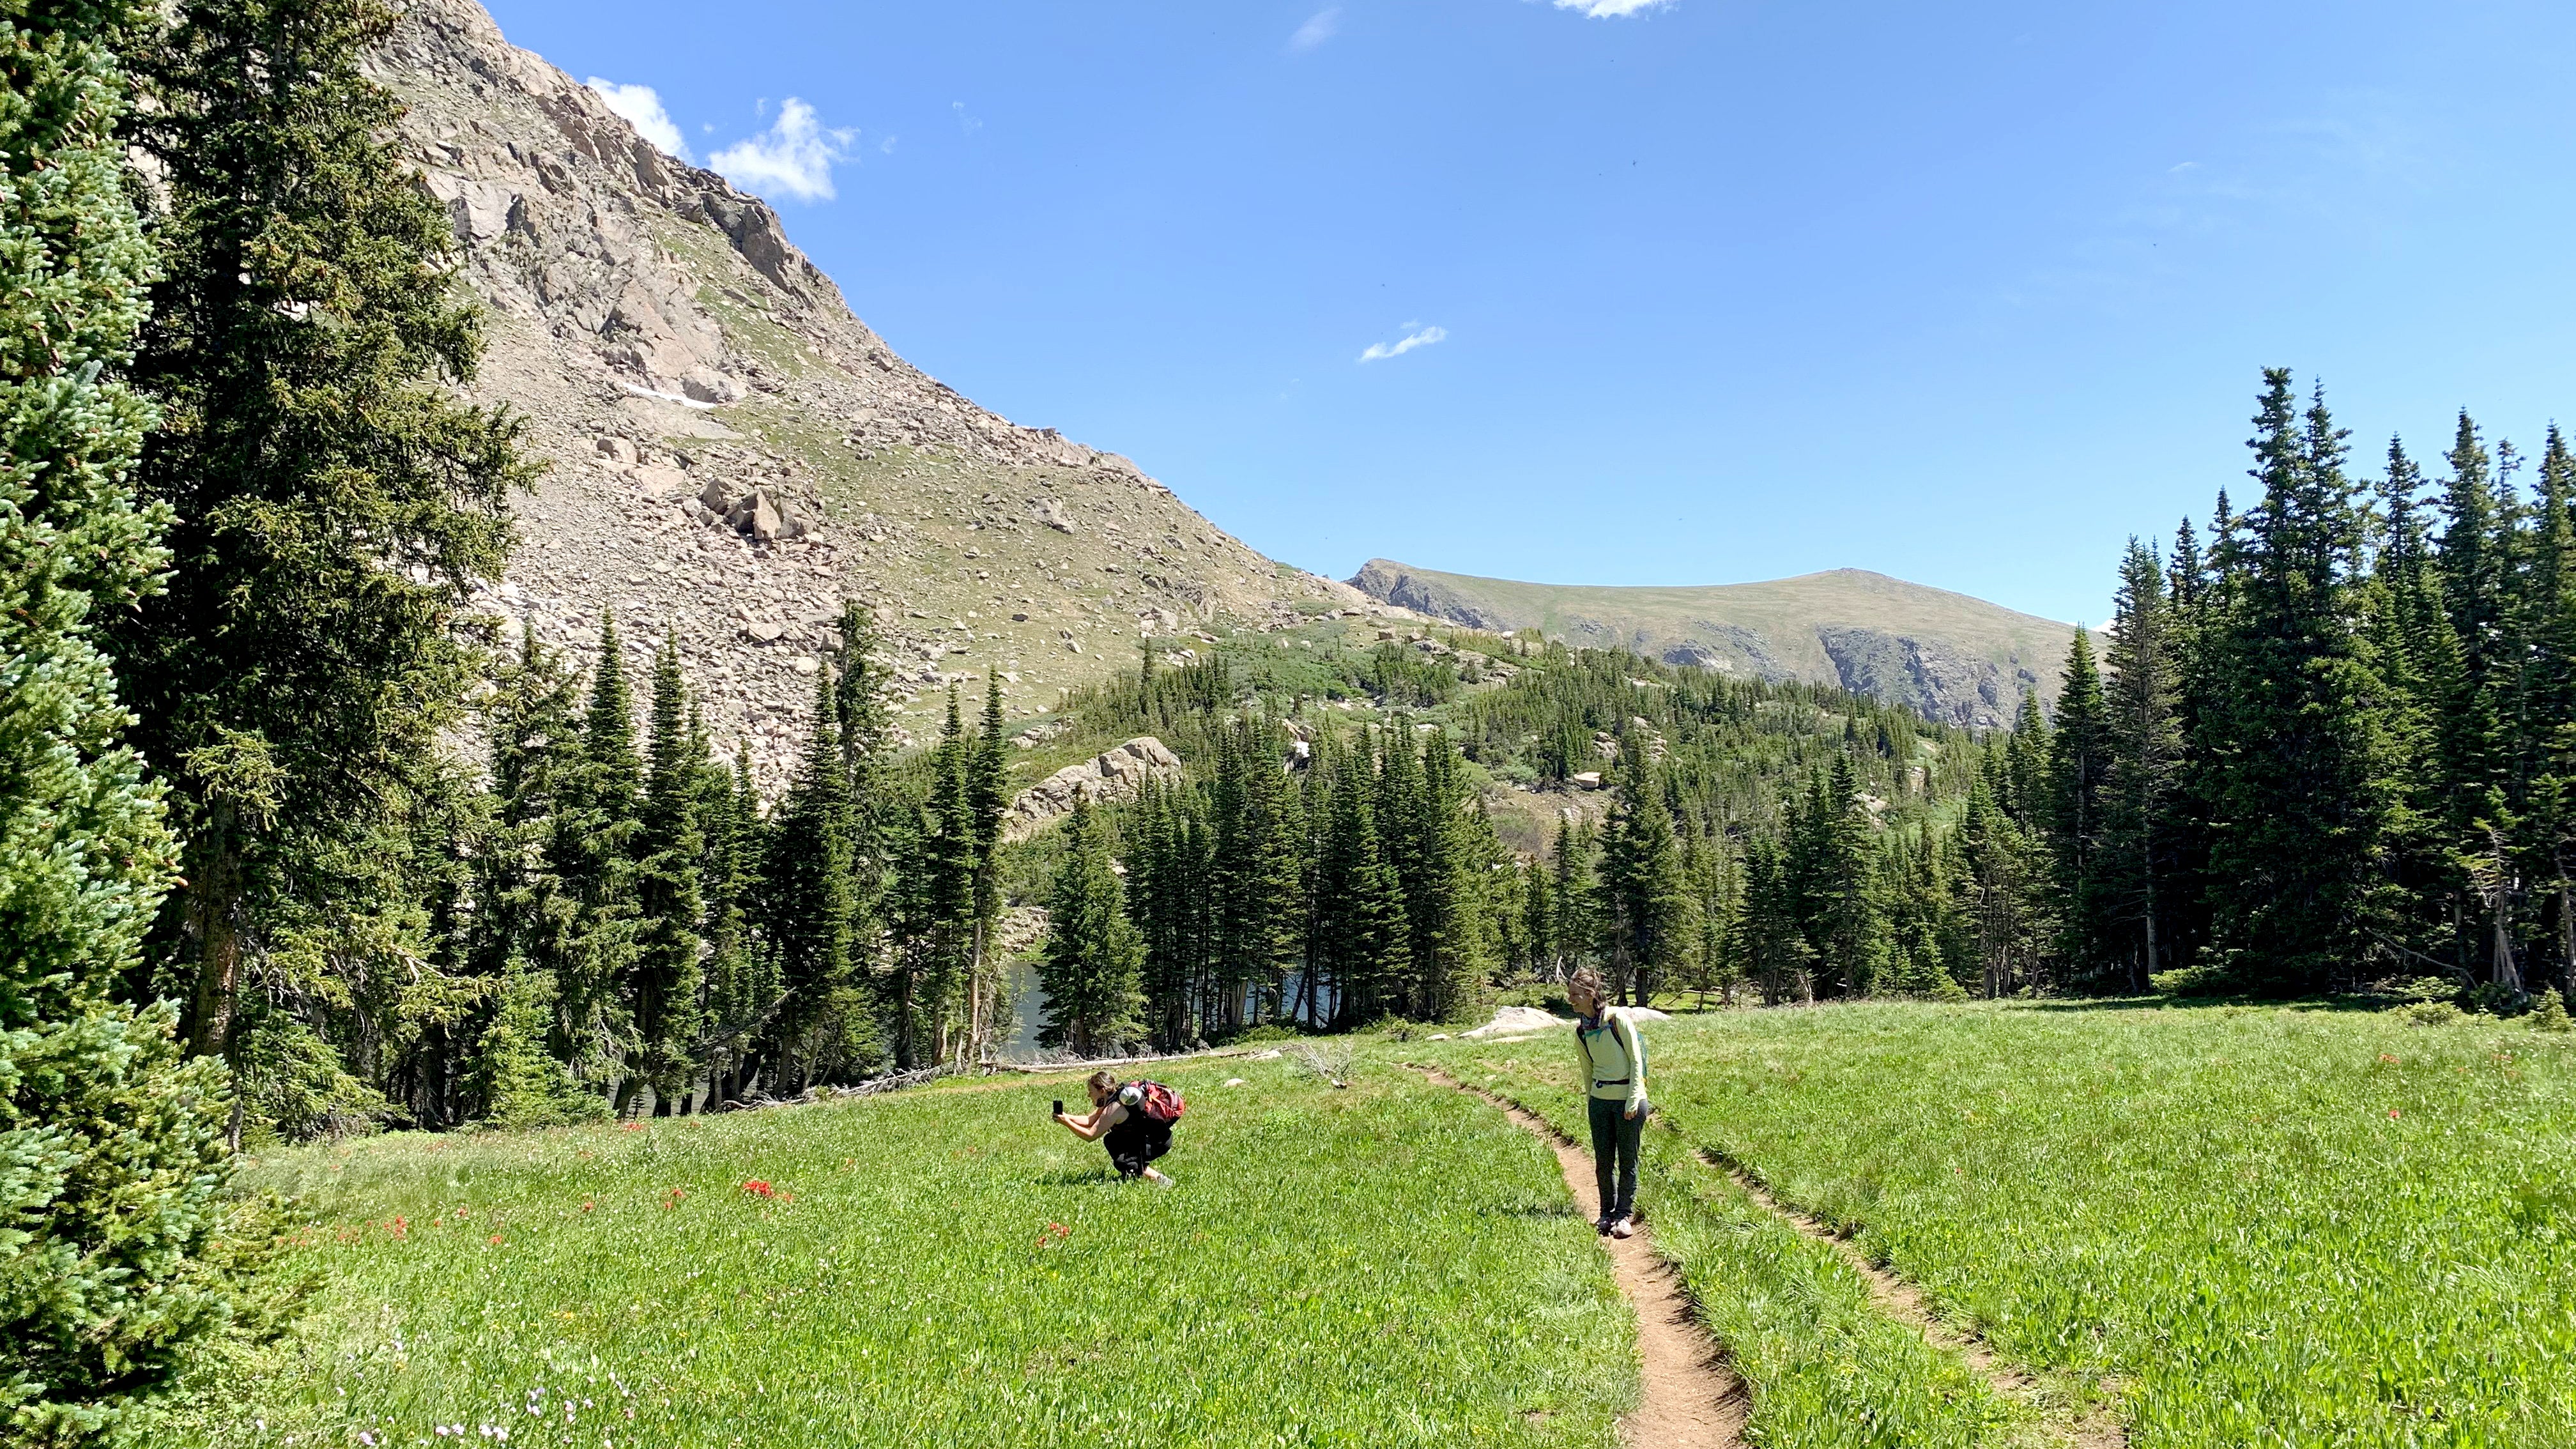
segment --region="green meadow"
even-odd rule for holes
[[[2036,1379],[2041,1412],[2109,1411],[2135,1446],[2562,1446],[2576,1442],[2576,1041],[2485,1018],[2421,1027],[2399,1015],[2279,1008],[1862,1005],[1713,1015],[1661,1024],[1651,1035],[1658,1124],[1643,1201],[1756,1388],[1755,1426],[1774,1444],[1969,1444],[2029,1431],[1958,1381],[1957,1362],[1857,1311],[1858,1277],[1760,1211],[1716,1163],[1739,1171],[1794,1208],[1825,1220]],[[1564,1124],[1581,1122],[1559,1040],[1492,1045],[1463,1042],[1406,1047]]]
[[[1404,1064],[1435,1065],[1579,1131],[1564,1042],[1553,1033],[1509,1042],[1371,1038],[1345,1091],[1275,1060],[1205,1059],[1163,1069],[1190,1097],[1166,1191],[1114,1181],[1102,1153],[1045,1121],[1073,1078],[986,1080],[842,1103],[522,1134],[402,1135],[270,1154],[249,1175],[290,1200],[297,1266],[325,1283],[302,1323],[194,1433],[206,1444],[816,1445],[1609,1445],[1636,1391],[1632,1320],[1543,1146],[1478,1098],[1432,1084]],[[2064,1443],[2118,1425],[2131,1446],[2561,1446],[2576,1441],[2576,1054],[2567,1039],[2485,1020],[2435,1026],[2325,1009],[1859,1005],[1687,1017],[1651,1027],[1656,1104],[1641,1198],[1654,1232],[1752,1396],[1749,1441],[1776,1449],[1960,1449]],[[1739,1174],[1916,1287],[1945,1323],[1988,1344],[2005,1381],[1881,1308],[1851,1261],[1748,1193]]]
[[[519,1135],[406,1136],[279,1153],[254,1170],[306,1223],[294,1260],[328,1274],[315,1312],[212,1438],[223,1444],[487,1444],[503,1429],[514,1446],[1385,1445],[1605,1446],[1633,1392],[1633,1323],[1546,1149],[1483,1104],[1390,1067],[1370,1067],[1339,1092],[1272,1062],[1214,1061],[1167,1071],[1190,1099],[1164,1189],[1115,1181],[1104,1154],[1047,1121],[1051,1098],[1081,1096],[1073,1078],[921,1090],[852,1102]]]

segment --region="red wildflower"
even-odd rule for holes
[[[587,1213],[593,1211],[596,1203],[592,1200],[586,1200],[582,1205],[581,1211]]]
[[[489,1240],[492,1245],[498,1246],[504,1242],[502,1236],[498,1234],[493,1234]]]
[[[775,1189],[767,1180],[749,1179],[740,1184],[741,1190],[747,1193],[764,1198],[775,1197]]]
[[[2391,1108],[2388,1114],[2391,1119],[2397,1119],[2400,1115],[2399,1109]]]

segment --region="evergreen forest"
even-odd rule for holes
[[[2246,503],[2118,558],[2118,607],[2099,644],[2079,631],[2055,705],[1985,737],[1830,688],[1755,680],[1525,636],[1380,627],[1354,611],[1142,653],[1133,672],[1067,699],[1044,732],[1010,733],[998,677],[952,692],[928,742],[899,749],[874,612],[852,602],[817,680],[802,764],[774,796],[714,736],[674,650],[602,623],[588,670],[466,607],[510,559],[513,497],[536,476],[511,412],[462,402],[484,325],[454,290],[451,225],[384,140],[396,103],[361,67],[390,14],[374,0],[90,0],[15,6],[0,22],[0,453],[0,1230],[0,1421],[17,1441],[71,1444],[114,1434],[210,1340],[269,1331],[288,1306],[260,1286],[269,1210],[226,1187],[236,1152],[351,1133],[671,1116],[975,1066],[1033,1015],[1038,1046],[1090,1058],[1476,1015],[1593,964],[1640,1006],[2142,993],[2287,997],[2382,989],[2503,1013],[2558,1010],[2576,958],[2576,457],[2554,429],[2533,461],[2466,418],[2429,474],[2397,441],[2366,477],[2322,399],[2263,374]],[[1014,795],[1044,772],[1139,734],[1162,739],[1184,771],[1025,839],[1004,829]]]

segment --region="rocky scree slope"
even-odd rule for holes
[[[1283,627],[1316,610],[1367,605],[1350,587],[1276,564],[1213,526],[1125,458],[999,418],[907,364],[851,312],[836,286],[789,242],[769,205],[658,151],[584,85],[508,42],[472,0],[413,0],[369,68],[409,104],[399,132],[427,190],[447,207],[463,257],[462,280],[486,307],[489,345],[473,394],[521,411],[532,451],[553,466],[520,512],[523,548],[481,606],[589,664],[605,611],[639,666],[667,635],[676,639],[721,751],[747,742],[762,782],[774,789],[791,770],[812,709],[813,681],[845,594],[873,605],[918,734],[944,685],[1001,671],[1013,714],[1043,711],[1066,690],[1133,663],[1137,641],[1232,626]]]
[[[1533,628],[1577,646],[1622,648],[1678,665],[1696,665],[1764,680],[1820,682],[1911,708],[1929,719],[1980,729],[2009,725],[2027,691],[2054,701],[2073,628],[1966,596],[1860,570],[1844,569],[1760,583],[1678,588],[1559,586],[1442,573],[1375,558],[1349,582],[1375,600],[1469,627],[1506,632]]]

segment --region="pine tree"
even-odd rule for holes
[[[2035,849],[2017,823],[1997,803],[1990,781],[1981,777],[1970,790],[1960,830],[1959,908],[1984,997],[1999,998],[2037,984],[2038,912],[2033,908],[2036,891]]]
[[[473,1057],[474,1096],[482,1105],[480,1120],[492,1126],[517,1129],[569,1125],[606,1119],[612,1112],[606,1100],[579,1083],[549,1051],[548,1042],[555,1015],[555,983],[550,976],[514,955],[504,964],[497,985],[497,1010]]]
[[[1334,1024],[1344,1027],[1359,1026],[1399,1009],[1402,989],[1411,979],[1410,935],[1400,883],[1381,843],[1375,809],[1377,783],[1367,744],[1356,749],[1329,748],[1324,766],[1332,772],[1327,787],[1327,821],[1315,868],[1307,960],[1334,990]]]
[[[781,997],[777,953],[755,938],[754,919],[762,911],[761,879],[763,826],[746,746],[730,772],[711,767],[703,783],[706,854],[702,868],[706,906],[707,1045],[711,1103],[739,1100]]]
[[[2112,730],[2087,631],[2079,627],[2073,637],[2049,746],[2044,838],[2050,850],[2052,882],[2062,932],[2060,949],[2079,978],[2091,980],[2112,967],[2121,935],[2114,917],[2113,896],[2102,874],[2107,818],[2105,798],[2112,759]]]
[[[2172,906],[2173,813],[2184,742],[2176,705],[2180,674],[2166,576],[2152,550],[2133,538],[2123,561],[2116,624],[2106,656],[2105,724],[2108,764],[2102,796],[2101,854],[2096,866],[2100,926],[2093,938],[2109,960],[2125,964],[2127,990],[2143,993],[2152,974],[2165,969],[2172,933],[2163,928],[2162,914]]]
[[[2383,696],[2363,636],[2356,580],[2363,527],[2343,465],[2345,440],[2318,396],[2301,419],[2285,370],[2267,370],[2252,448],[2265,499],[2248,521],[2237,562],[2223,573],[2204,649],[2212,694],[2199,719],[2196,747],[2213,772],[2209,879],[2217,964],[2252,990],[2310,990],[2347,977],[2379,936],[2385,909],[2377,868],[2390,809],[2377,701]]]
[[[637,842],[637,896],[641,927],[632,996],[637,1035],[641,1048],[638,1076],[655,1092],[657,1114],[667,1115],[691,1090],[697,1070],[696,1044],[702,1025],[703,968],[700,961],[704,838],[701,816],[705,745],[701,731],[693,727],[675,639],[667,635],[655,661],[648,772],[641,801]]]
[[[573,1120],[606,1111],[607,1103],[576,1086],[555,1053],[566,1037],[558,1028],[561,990],[557,976],[579,937],[582,903],[561,869],[581,836],[561,816],[577,809],[584,762],[578,678],[531,633],[524,636],[519,657],[500,671],[484,711],[484,729],[490,744],[492,805],[490,831],[475,858],[476,913],[468,952],[474,973],[496,992],[495,1008],[474,1048],[472,1116],[503,1123]]]
[[[568,768],[550,826],[548,861],[566,899],[536,960],[554,976],[557,1014],[553,1049],[585,1080],[605,1084],[623,1080],[636,1048],[631,983],[637,965],[643,924],[638,911],[635,851],[640,831],[641,764],[635,749],[632,696],[625,679],[622,649],[612,618],[602,616],[600,649],[579,731],[579,752]],[[622,1110],[632,1091],[621,1085],[618,1104]]]
[[[1000,851],[1002,816],[1008,801],[1008,753],[999,673],[988,673],[986,700],[978,734],[967,757],[964,803],[970,856],[968,1022],[964,1050],[981,1058],[1000,986],[990,969],[987,949],[1001,910]]]
[[[1157,1050],[1183,1050],[1195,1040],[1194,1005],[1204,966],[1201,949],[1207,934],[1200,925],[1213,898],[1205,884],[1194,792],[1190,788],[1149,780],[1127,819],[1126,894],[1129,913],[1138,926],[1145,953],[1141,979],[1145,1029]]]
[[[2530,760],[2527,815],[2523,826],[2534,889],[2550,897],[2548,935],[2555,948],[2557,979],[2562,989],[2576,982],[2576,454],[2555,424],[2548,429],[2540,466],[2540,485],[2534,525],[2532,578],[2525,606],[2530,661],[2524,691],[2523,746]]]
[[[1623,738],[1618,784],[1598,882],[1596,916],[1601,931],[1602,955],[1610,964],[1612,991],[1632,993],[1636,1006],[1650,1005],[1652,994],[1680,963],[1685,941],[1682,929],[1682,889],[1678,844],[1640,732],[1631,731]]]
[[[136,1010],[117,998],[140,964],[142,939],[173,880],[174,847],[158,791],[118,735],[131,723],[94,630],[137,606],[161,565],[165,510],[136,502],[130,477],[152,410],[113,373],[131,355],[152,257],[128,196],[118,126],[127,86],[110,48],[151,23],[149,6],[20,7],[0,25],[0,60],[12,101],[0,114],[0,591],[0,1179],[10,1183],[9,1291],[0,1294],[0,1439],[70,1444],[113,1429],[130,1403],[167,1383],[200,1341],[226,1323],[231,1283],[214,1261],[227,1178],[224,1083],[210,1064],[182,1065],[167,1005]]]
[[[1561,971],[1568,973],[1582,965],[1596,936],[1595,918],[1594,859],[1598,850],[1589,824],[1567,819],[1561,820],[1552,855],[1553,881],[1551,891],[1557,913],[1553,930]]]
[[[246,977],[262,972],[260,1002],[293,1005],[333,989],[319,972],[400,980],[420,956],[405,903],[382,900],[379,862],[443,788],[436,746],[481,670],[477,651],[456,624],[473,585],[498,577],[509,539],[506,494],[532,475],[515,453],[516,423],[457,403],[451,385],[471,378],[481,341],[473,315],[454,298],[451,224],[395,147],[393,95],[361,74],[362,56],[388,32],[393,12],[371,0],[181,0],[138,68],[153,105],[138,112],[134,137],[155,165],[162,269],[134,376],[162,401],[165,427],[148,442],[139,476],[143,494],[174,513],[168,590],[115,621],[116,646],[145,754],[170,768],[187,884],[165,910],[160,939],[192,980],[185,1035],[192,1049],[243,1064],[239,1026]],[[304,1024],[277,1016],[296,1056],[328,1051]]]
[[[2450,845],[2448,756],[2442,722],[2463,673],[2459,645],[2445,608],[2437,560],[2416,513],[2423,479],[2399,440],[2392,437],[2379,490],[2381,540],[2370,585],[2368,636],[2384,691],[2381,719],[2386,746],[2389,813],[2382,846],[2383,873],[2411,905],[2388,923],[2386,950],[2426,960],[2432,951],[2459,958],[2463,949],[2453,918],[2465,893],[2465,877]]]
[[[845,599],[838,629],[841,641],[836,653],[835,717],[847,772],[851,805],[851,846],[854,876],[854,909],[862,922],[862,937],[872,935],[890,862],[882,836],[892,743],[885,700],[890,670],[875,657],[879,642],[872,611],[858,601]]]
[[[904,847],[897,861],[898,894],[893,1045],[898,1066],[909,1069],[949,1059],[954,1012],[967,985],[972,962],[974,893],[978,859],[975,815],[971,803],[974,744],[965,733],[957,694],[951,690],[943,733],[926,760],[930,780],[928,796],[906,828]]]
[[[1139,977],[1144,955],[1143,939],[1124,909],[1122,889],[1088,800],[1077,794],[1063,857],[1049,896],[1049,929],[1038,974],[1046,1000],[1046,1023],[1038,1038],[1042,1045],[1067,1047],[1081,1055],[1105,1054],[1134,1039],[1141,1032]]]
[[[1249,718],[1239,719],[1221,735],[1212,800],[1213,830],[1211,885],[1219,959],[1212,965],[1229,1003],[1248,1000],[1250,1008],[1280,1015],[1285,974],[1305,933],[1301,885],[1303,873],[1292,806],[1294,798],[1259,725]]]
[[[837,730],[833,680],[827,675],[818,681],[814,723],[804,758],[768,834],[760,887],[767,947],[774,956],[781,995],[774,1029],[779,1081],[799,1090],[844,1068],[863,1067],[876,1056],[877,1043],[855,973],[848,775]]]
[[[1531,862],[1518,871],[1522,878],[1523,920],[1521,938],[1529,969],[1536,974],[1555,976],[1559,971],[1559,956],[1555,933],[1556,910],[1548,865],[1544,860]],[[1566,838],[1561,826],[1558,838],[1560,843]]]

